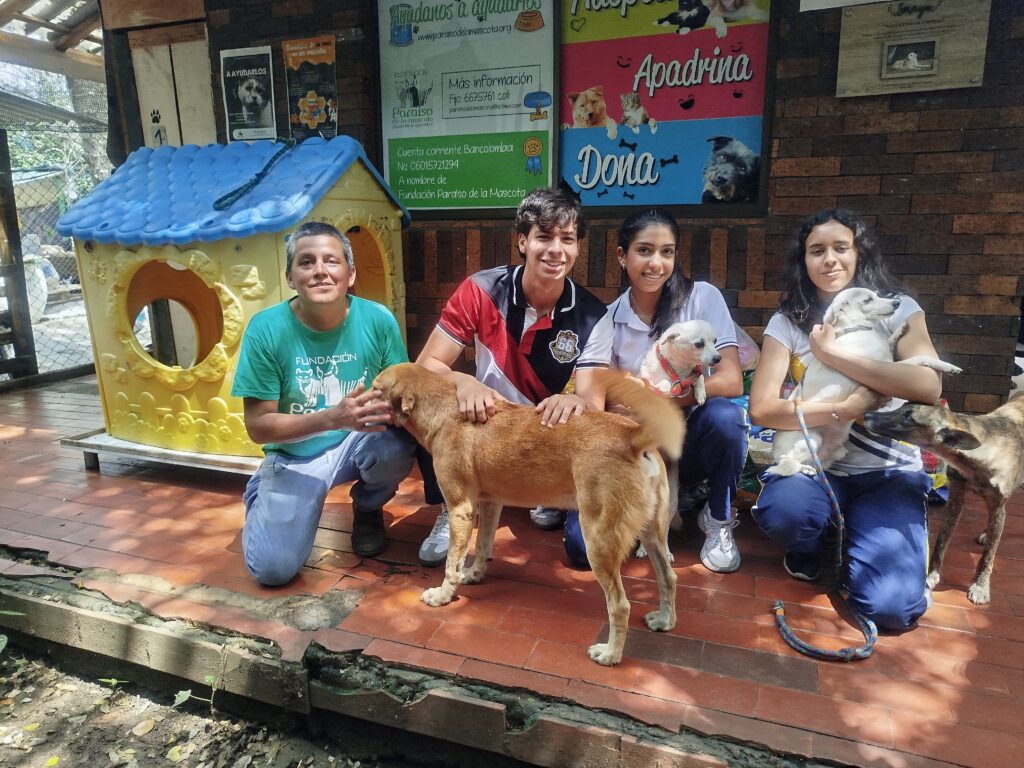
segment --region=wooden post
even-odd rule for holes
[[[38,368],[30,317],[27,289],[23,265],[7,131],[0,128],[0,274],[4,279],[7,310],[0,313],[0,325],[8,326],[10,331],[0,330],[0,358],[6,357],[2,354],[2,345],[13,344],[14,357],[0,360],[0,373],[8,373],[13,378],[38,374]]]

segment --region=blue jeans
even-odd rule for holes
[[[845,585],[851,604],[882,628],[903,629],[914,623],[926,610],[925,584],[928,546],[926,495],[931,485],[930,478],[923,472],[881,470],[850,476],[827,475],[845,519]],[[756,522],[769,538],[795,554],[833,558],[833,552],[823,552],[822,548],[832,511],[828,496],[819,479],[802,474],[788,477],[768,476],[752,513]]]
[[[352,432],[339,444],[321,454],[309,457],[295,457],[274,453],[268,454],[248,483],[242,497],[245,508],[242,542],[246,568],[259,583],[270,586],[285,584],[293,578],[309,557],[326,496],[333,486],[356,480],[350,493],[354,507],[364,510],[379,509],[395,495],[399,484],[411,470],[416,445],[405,430],[389,428],[383,432],[370,433]]]
[[[709,480],[710,492],[708,504],[712,517],[721,521],[729,519],[731,506],[736,494],[736,486],[746,460],[748,423],[744,409],[724,397],[714,397],[692,410],[686,418],[686,432],[679,468],[679,487],[697,483],[705,479]]]

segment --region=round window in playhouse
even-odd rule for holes
[[[156,361],[170,367],[190,368],[204,361],[222,338],[224,331],[224,318],[221,302],[216,292],[193,272],[176,262],[155,260],[144,263],[132,276],[126,293],[127,315],[133,321],[132,332],[142,349]]]

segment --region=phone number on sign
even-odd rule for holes
[[[402,165],[407,165],[407,170],[455,170],[459,168],[460,161],[456,158],[448,158],[444,159],[418,160],[405,161]]]

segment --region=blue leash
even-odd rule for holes
[[[786,622],[784,608],[781,601],[775,601],[772,611],[775,615],[776,625],[784,641],[795,650],[812,658],[847,662],[867,658],[872,654],[878,635],[875,623],[863,615],[849,603],[847,594],[840,588],[840,595],[845,600],[865,639],[864,644],[858,647],[852,646],[833,651],[819,648],[798,638]],[[841,573],[842,566],[845,523],[837,498],[829,482],[811,439],[798,401],[795,401],[795,411],[800,428],[813,460],[817,477],[826,491],[832,507],[833,520],[837,528],[836,563],[837,573]]]

